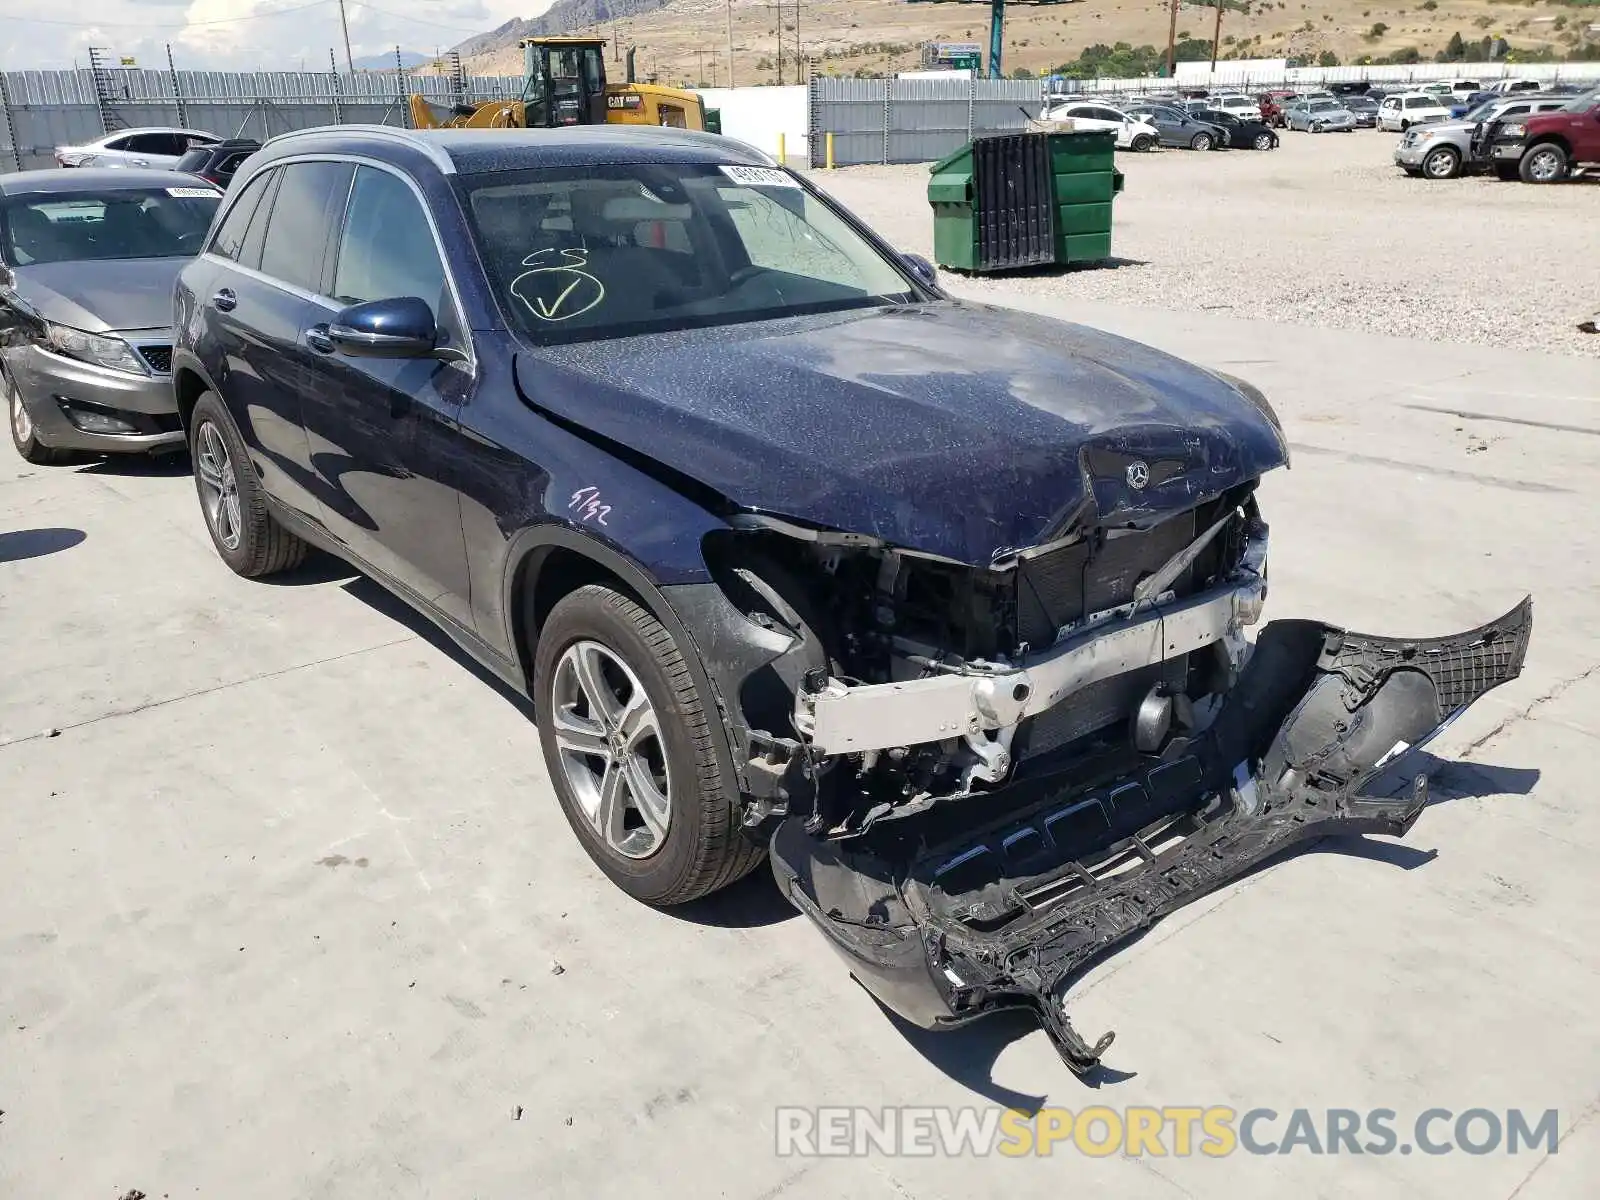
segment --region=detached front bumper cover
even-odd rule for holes
[[[930,1028],[958,1024],[1004,1008],[1031,1008],[1072,1070],[1086,1073],[1100,1062],[1114,1035],[1088,1043],[1073,1028],[1064,1008],[1065,990],[1082,970],[1161,918],[1294,846],[1332,834],[1406,834],[1427,803],[1426,777],[1410,774],[1416,752],[1484,693],[1520,675],[1531,632],[1531,598],[1498,620],[1453,637],[1411,640],[1364,636],[1311,621],[1270,622],[1212,727],[1178,754],[1147,759],[1137,769],[1089,786],[1041,791],[1039,799],[1005,822],[973,830],[904,861],[882,843],[830,843],[807,835],[800,821],[786,821],[773,840],[773,866],[781,889],[817,924],[865,986],[899,1015]]]

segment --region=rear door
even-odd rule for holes
[[[322,518],[306,438],[301,422],[301,399],[308,377],[300,336],[318,290],[333,229],[353,171],[347,163],[292,162],[273,171],[270,179],[253,178],[238,203],[242,206],[258,193],[247,227],[240,234],[233,226],[233,209],[219,231],[211,253],[227,261],[206,294],[196,300],[210,309],[210,321],[226,360],[223,394],[234,420],[244,435],[264,488],[288,508],[314,522]]]
[[[458,414],[473,381],[473,364],[428,358],[392,359],[345,355],[326,336],[341,308],[363,302],[413,296],[427,301],[440,327],[441,343],[470,354],[471,346],[433,227],[419,193],[402,173],[372,165],[357,166],[337,241],[331,247],[322,296],[308,309],[298,340],[308,373],[301,409],[326,527],[358,556],[470,630],[472,625],[465,544],[452,462],[462,452]]]

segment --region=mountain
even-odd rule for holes
[[[393,52],[356,57],[352,60],[356,70],[377,71],[392,71],[396,69],[396,57]],[[433,61],[433,56],[416,52],[402,51],[400,55],[400,62],[403,67],[410,69]]]
[[[464,58],[491,54],[506,47],[514,47],[519,39],[567,33],[640,15],[665,7],[669,0],[557,0],[542,15],[531,18],[513,18],[492,31],[470,38],[452,48]]]

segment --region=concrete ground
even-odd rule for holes
[[[1405,842],[1327,843],[1185,910],[1079,983],[1071,1009],[1082,1032],[1119,1031],[1096,1089],[1074,1078],[1029,1023],[1000,1020],[937,1036],[900,1028],[877,1008],[762,873],[696,908],[663,914],[626,901],[586,860],[558,812],[526,713],[380,590],[321,559],[279,584],[237,580],[212,553],[182,464],[35,469],[0,454],[0,1197],[15,1200],[115,1197],[686,1196],[821,1198],[1059,1197],[1065,1189],[1138,1197],[1386,1196],[1536,1200],[1592,1195],[1600,1158],[1600,887],[1591,855],[1600,851],[1591,769],[1600,745],[1600,520],[1600,363],[1059,302],[1051,309],[1148,340],[1259,383],[1279,407],[1295,448],[1294,465],[1264,486],[1275,546],[1269,616],[1315,615],[1372,631],[1425,634],[1463,629],[1536,595],[1537,629],[1525,676],[1479,705],[1446,735],[1437,801]],[[1557,1109],[1564,1138],[1558,1155],[1144,1157],[779,1159],[773,1152],[777,1105],[893,1105],[1389,1107],[1406,1123],[1427,1108]]]

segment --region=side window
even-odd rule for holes
[[[405,181],[386,171],[361,165],[357,170],[345,218],[332,292],[335,298],[346,303],[415,296],[428,302],[442,323],[445,273],[430,224],[418,198]]]
[[[262,189],[262,197],[249,224],[238,260],[239,265],[259,270],[265,237],[274,201],[282,175],[281,169],[265,173],[270,176]]]
[[[1531,111],[1531,106],[1526,104],[1510,105],[1502,112],[1501,116],[1508,116],[1525,114]]]
[[[331,228],[346,196],[351,170],[350,165],[331,162],[294,163],[283,168],[265,234],[260,268],[266,275],[314,293],[322,291],[323,268]]]
[[[129,149],[132,142],[137,139],[127,137],[123,137],[110,140],[102,143],[102,147],[107,150],[121,151],[125,151]]]
[[[252,216],[256,213],[262,197],[267,191],[266,184],[270,173],[265,173],[253,180],[229,210],[212,241],[210,252],[229,259],[238,260]]]

